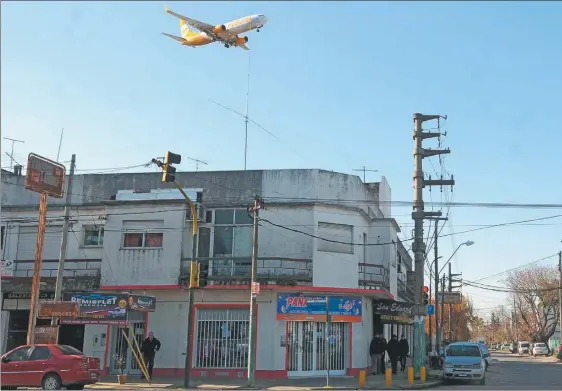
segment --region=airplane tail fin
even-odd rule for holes
[[[192,36],[195,35],[197,34],[191,30],[185,20],[181,19],[179,21],[180,25],[180,29],[182,38],[187,39]]]

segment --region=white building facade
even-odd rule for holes
[[[194,312],[189,314],[187,289],[192,248],[192,216],[189,208],[173,187],[159,183],[160,175],[156,173],[88,175],[75,176],[66,261],[64,290],[66,294],[90,292],[106,295],[128,294],[155,297],[154,312],[127,311],[127,326],[102,324],[61,325],[60,339],[100,358],[104,372],[115,373],[117,356],[126,356],[126,372],[140,375],[140,371],[122,336],[123,330],[140,342],[150,330],[163,344],[156,357],[154,376],[182,376],[184,372],[188,321],[193,324],[192,375],[202,377],[246,377],[250,291],[248,287],[251,263],[252,239],[252,221],[246,209],[256,194],[265,200],[265,208],[260,213],[258,260],[257,362],[256,377],[283,378],[295,376],[324,376],[328,368],[331,375],[352,375],[370,366],[368,347],[374,333],[411,335],[408,317],[376,313],[382,303],[409,302],[413,299],[412,259],[397,235],[401,231],[390,213],[391,190],[383,176],[381,182],[365,184],[356,176],[318,170],[276,170],[264,171],[176,173],[176,180],[197,202],[199,212],[195,259],[209,271],[208,285],[195,291]],[[25,342],[35,241],[38,197],[23,188],[23,177],[3,177],[2,193],[3,259],[15,261],[14,276],[2,279],[2,347],[5,351]],[[61,201],[49,199],[48,222],[44,251],[42,297],[49,300],[58,264],[62,219]],[[332,319],[330,328],[325,322],[326,299]]]

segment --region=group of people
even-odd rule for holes
[[[385,356],[387,352],[391,363],[392,373],[396,375],[397,371],[398,361],[400,361],[401,367],[401,371],[404,371],[406,367],[406,359],[409,353],[409,345],[407,340],[404,335],[401,335],[401,339],[399,341],[397,335],[392,335],[391,341],[387,341],[380,332],[371,341],[369,350],[371,358],[373,371],[372,370],[373,375],[385,372]]]

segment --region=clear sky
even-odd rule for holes
[[[15,159],[23,163],[29,151],[56,158],[61,128],[65,130],[60,160],[66,161],[76,152],[79,170],[138,165],[169,150],[209,162],[208,170],[243,169],[244,119],[208,101],[212,99],[241,112],[245,112],[248,59],[251,54],[250,117],[280,138],[280,142],[255,126],[250,126],[248,169],[318,168],[350,173],[362,166],[380,171],[366,175],[371,182],[385,175],[392,186],[394,200],[412,200],[412,112],[448,114],[449,119],[441,124],[448,135],[442,142],[453,151],[444,160],[446,170],[455,175],[454,202],[562,203],[560,110],[562,97],[562,2],[438,2],[432,3],[356,2],[175,2],[167,4],[174,11],[214,25],[250,14],[264,13],[270,21],[261,31],[248,33],[250,52],[217,44],[195,49],[183,47],[159,33],[179,34],[179,20],[163,12],[163,2],[3,2],[1,59],[2,135],[26,141],[16,147]],[[458,252],[452,269],[472,281],[557,252],[562,245],[561,218],[534,225],[495,228],[441,239],[439,248],[446,259],[458,244],[470,239],[477,243]],[[562,210],[470,208],[452,208],[450,224],[443,232],[460,231],[483,225],[561,214]],[[501,295],[468,289],[479,308],[487,309],[502,300]],[[394,207],[393,211],[408,237],[412,228],[409,208]],[[10,143],[2,142],[2,167],[9,166]],[[184,159],[180,169],[193,170],[195,165]],[[436,188],[430,195],[436,202],[443,197]],[[495,277],[482,282],[499,285]],[[438,173],[440,161],[432,159]],[[435,171],[426,164],[428,174]],[[555,264],[554,258],[543,264]]]

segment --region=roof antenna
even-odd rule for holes
[[[62,143],[64,131],[64,128],[62,128],[61,133],[59,144],[57,155],[57,160],[55,161],[59,162],[59,159]]]

